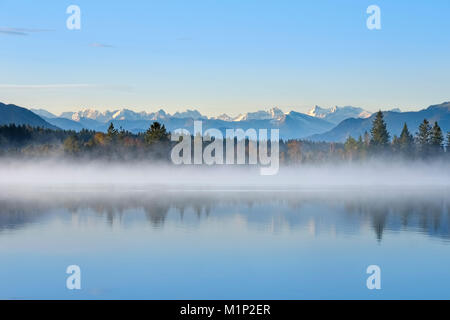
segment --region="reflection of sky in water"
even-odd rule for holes
[[[4,192],[0,197],[0,298],[99,298],[202,299],[239,298],[247,299],[361,298],[450,298],[450,263],[449,198],[447,192],[410,190],[406,192],[344,190],[331,192],[304,191],[300,192],[238,192],[98,192],[95,196],[91,193],[26,193],[19,197]],[[82,270],[82,290],[77,292],[65,289],[65,268],[71,264],[79,264]],[[367,290],[365,267],[377,263],[382,269],[382,290],[377,292]]]

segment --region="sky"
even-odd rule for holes
[[[193,108],[209,116],[226,113],[231,115],[275,107],[305,112],[316,104],[323,107],[353,105],[372,111],[383,109],[417,110],[450,100],[450,0],[370,0],[317,0],[313,1],[213,0],[148,1],[62,0],[0,0],[0,102],[11,103],[30,108],[43,108],[54,113],[90,108],[101,110],[128,108],[138,111],[154,111],[162,108],[169,113]],[[80,30],[69,30],[65,24],[69,16],[65,11],[69,5],[78,5],[81,10]],[[370,15],[366,11],[369,5],[378,5],[381,11],[381,30],[369,30],[365,23]]]

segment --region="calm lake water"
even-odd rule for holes
[[[123,191],[100,189],[69,191],[64,189],[32,191],[4,190],[0,193],[0,299],[7,299],[239,299],[326,299],[330,298],[385,299],[450,299],[450,190],[430,190],[342,189],[256,190],[210,189],[161,191],[149,188]],[[66,267],[77,264],[81,269],[82,290],[67,290],[66,285]],[[381,269],[381,290],[369,290],[366,286],[368,265],[378,265]]]

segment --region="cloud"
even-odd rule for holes
[[[46,85],[38,84],[30,84],[25,85],[11,84],[0,84],[0,89],[45,89],[66,88],[79,88],[92,87],[96,85],[86,84],[44,84]]]
[[[92,43],[88,46],[100,48],[114,48],[114,46],[106,44],[98,43]]]
[[[0,28],[0,33],[4,34],[13,35],[26,36],[32,33],[45,32],[50,31],[52,30],[44,29],[37,29],[21,28],[1,27]]]
[[[132,87],[128,85],[101,84],[0,84],[0,90],[3,89],[66,89],[89,88],[95,88],[108,90],[131,91]]]

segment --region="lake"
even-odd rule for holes
[[[121,189],[92,187],[92,189],[44,188],[29,190],[6,188],[0,194],[0,299],[450,299],[450,190],[446,188],[427,189],[415,188],[300,188],[296,189],[212,188],[133,188]],[[81,290],[67,290],[66,285],[66,267],[77,264],[81,270]],[[366,268],[376,264],[381,270],[381,290],[368,290]]]

